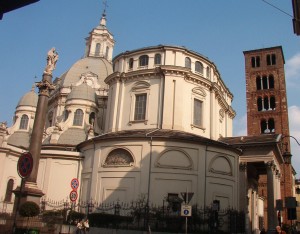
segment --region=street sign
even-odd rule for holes
[[[73,190],[77,190],[77,189],[79,186],[79,182],[77,178],[73,178],[71,181],[71,187]]]
[[[73,190],[71,191],[69,196],[71,201],[74,202],[77,200],[78,194],[76,190]]]
[[[181,216],[183,216],[188,217],[192,215],[192,207],[189,205],[182,205],[181,208]]]
[[[185,192],[181,192],[181,195],[184,201],[184,203],[185,201],[187,205],[191,200],[194,194],[193,192],[188,192],[190,193]]]
[[[30,152],[25,152],[23,153],[22,153],[18,161],[17,166],[17,171],[20,177],[22,178],[26,178],[31,174],[33,167],[33,160],[32,156]]]

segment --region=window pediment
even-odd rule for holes
[[[149,83],[144,81],[141,81],[136,83],[135,82],[134,86],[133,86],[131,91],[133,92],[141,90],[150,88],[150,84]]]
[[[199,87],[197,87],[193,89],[192,92],[201,96],[205,97],[206,95],[206,93],[204,89]]]

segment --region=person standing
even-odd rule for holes
[[[280,229],[282,228],[280,226],[276,226],[276,233],[281,234],[286,234],[286,232]]]
[[[83,234],[83,228],[84,230],[83,221],[81,221],[77,223],[77,225],[76,234]]]
[[[89,221],[87,218],[83,223],[84,228],[84,232],[85,234],[89,232]]]

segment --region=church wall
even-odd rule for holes
[[[70,185],[71,180],[78,177],[78,163],[77,161],[47,158],[46,160],[41,159],[39,170],[38,179],[37,183],[39,188],[45,193],[47,198],[57,201],[64,199],[68,199],[69,194],[72,189]]]
[[[149,201],[154,204],[162,205],[164,199],[171,193],[180,195],[181,192],[195,192],[192,202],[190,203],[201,205],[205,204],[210,205],[213,199],[220,199],[222,208],[233,207],[237,207],[238,199],[237,195],[238,175],[234,169],[238,164],[238,155],[227,150],[219,149],[213,147],[207,151],[206,146],[199,144],[195,144],[180,142],[175,142],[171,140],[165,141],[151,141],[151,137],[143,139],[135,140],[126,139],[118,141],[97,142],[93,151],[91,146],[86,146],[81,150],[87,160],[83,163],[90,163],[90,158],[95,157],[92,167],[84,165],[83,180],[89,181],[91,178],[91,182],[85,182],[87,187],[92,186],[88,191],[81,191],[88,196],[89,192],[92,199],[101,202],[112,202],[117,200],[126,202],[130,202],[138,199],[142,196],[148,199],[148,191],[150,191],[149,197]],[[133,158],[132,166],[128,165],[106,164],[108,157],[115,149],[122,149],[128,151]]]
[[[12,197],[11,202],[4,202],[7,189],[7,184],[10,179],[13,179],[14,183],[13,185],[13,189],[16,189],[21,183],[21,179],[18,174],[17,171],[17,163],[19,158],[15,155],[8,152],[1,152],[0,150],[0,211],[7,212],[12,212],[13,208],[13,204],[15,196],[12,193]]]

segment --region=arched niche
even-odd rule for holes
[[[193,163],[191,157],[184,151],[180,149],[169,149],[165,150],[160,154],[155,162],[155,166],[160,168],[164,168],[177,169],[189,170],[193,169]]]
[[[216,155],[211,161],[209,165],[209,172],[216,174],[226,175],[229,176],[233,176],[233,168],[232,164],[230,160],[227,156],[221,155]]]
[[[134,164],[134,159],[132,155],[127,149],[121,148],[115,148],[109,152],[103,164],[103,167],[132,167]]]

